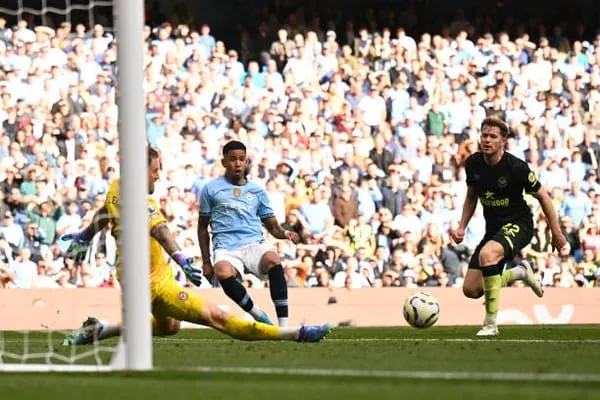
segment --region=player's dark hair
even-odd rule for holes
[[[150,165],[153,159],[159,159],[160,157],[160,153],[155,149],[149,146],[148,147],[147,155],[148,165]]]
[[[224,146],[222,151],[223,157],[226,157],[227,155],[230,151],[239,150],[246,152],[246,147],[242,142],[233,140],[231,141],[230,141]]]
[[[507,124],[503,120],[498,117],[494,116],[490,116],[485,118],[482,122],[481,127],[481,131],[485,126],[492,127],[498,127],[503,137],[508,137],[509,133],[509,129]]]

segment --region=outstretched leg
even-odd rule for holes
[[[246,289],[238,279],[237,280],[238,271],[230,261],[221,260],[214,265],[215,274],[221,285],[226,295],[237,304],[245,311],[249,313],[256,320],[263,323],[272,324],[264,311],[257,305],[253,301]]]

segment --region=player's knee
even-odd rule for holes
[[[274,267],[280,264],[281,263],[279,258],[277,254],[273,252],[269,251],[263,255],[260,262],[260,266],[263,273],[267,273]]]
[[[480,288],[475,288],[463,286],[463,292],[464,296],[468,298],[475,299],[479,298],[484,294],[482,289]]]
[[[219,281],[222,281],[231,277],[235,277],[237,273],[237,271],[231,264],[224,262],[220,262],[215,265],[214,270],[215,275]]]
[[[489,266],[498,264],[504,257],[504,251],[502,246],[498,243],[490,242],[480,251],[479,258],[479,265],[483,268]]]

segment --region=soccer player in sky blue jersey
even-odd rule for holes
[[[299,238],[296,233],[284,230],[277,221],[265,190],[246,180],[246,171],[248,164],[245,145],[238,141],[230,141],[224,146],[222,163],[226,171],[224,176],[215,179],[204,186],[201,193],[198,235],[205,273],[213,271],[226,294],[243,309],[260,322],[270,323],[266,313],[254,303],[236,276],[244,274],[244,267],[261,280],[268,280],[271,297],[275,306],[279,326],[287,326],[288,308],[287,286],[283,268],[275,247],[263,237],[263,224],[270,234],[277,239],[288,239],[297,244]],[[212,230],[213,262],[210,257],[210,238],[208,230],[209,224]]]

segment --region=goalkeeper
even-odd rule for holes
[[[176,334],[180,328],[180,321],[186,321],[197,324],[209,326],[237,339],[244,340],[293,340],[301,342],[317,342],[324,338],[331,330],[331,324],[324,325],[281,328],[257,322],[247,322],[222,310],[218,307],[192,292],[179,286],[173,276],[173,272],[165,260],[165,252],[181,267],[188,278],[196,285],[200,285],[203,278],[202,271],[192,263],[193,259],[184,255],[170,233],[166,221],[154,200],[148,196],[148,213],[150,233],[150,280],[153,336],[166,336]],[[119,181],[115,180],[110,186],[107,195],[105,205],[97,211],[90,226],[80,232],[63,236],[63,240],[72,240],[66,256],[78,259],[84,256],[90,241],[95,234],[108,226],[112,221],[112,235],[118,240],[120,232],[119,205]],[[109,323],[90,317],[85,321],[80,329],[74,331],[65,338],[63,344],[67,346],[93,343],[96,339],[100,340],[120,335],[121,328],[119,324]],[[152,193],[161,168],[160,154],[155,150],[148,148],[148,192]],[[121,265],[117,261],[117,271]]]

